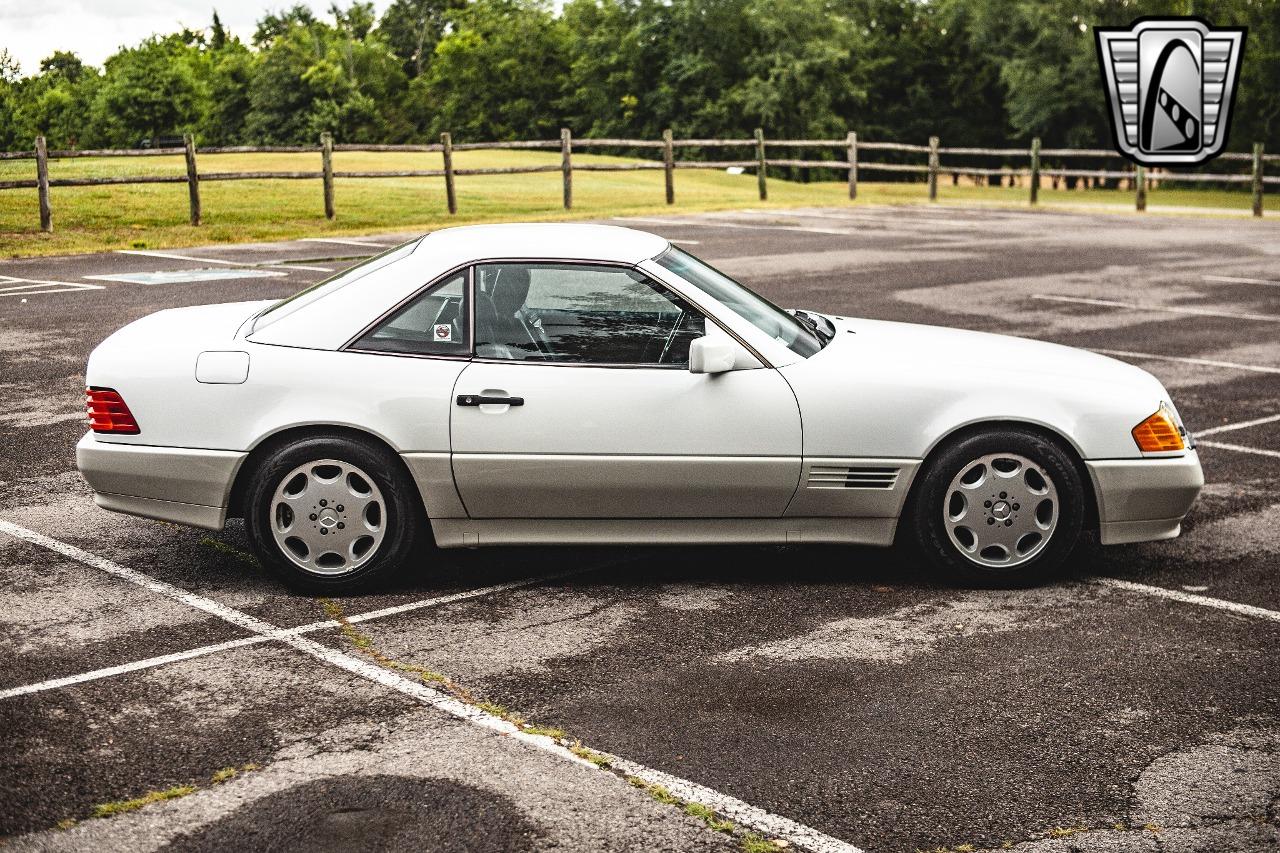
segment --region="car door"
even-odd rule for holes
[[[741,369],[714,375],[689,373],[688,348],[694,337],[727,334],[673,291],[630,267],[576,263],[502,263],[474,267],[476,357],[459,376],[451,421],[452,470],[463,503],[472,518],[599,518],[780,517],[795,490],[800,473],[801,435],[798,407],[788,383],[772,368]]]

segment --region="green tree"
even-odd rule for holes
[[[544,138],[556,135],[562,120],[561,98],[568,69],[565,28],[546,3],[539,0],[478,0],[459,12],[454,29],[437,44],[432,60],[420,83],[412,89],[411,107],[420,126],[432,134],[449,129],[459,138],[476,139]]]
[[[1263,142],[1269,153],[1280,153],[1280,7],[1268,0],[1226,0],[1214,7],[1212,22],[1219,25],[1242,25],[1248,28],[1228,146],[1236,151],[1249,151],[1254,142]]]
[[[112,146],[134,146],[143,138],[196,132],[209,108],[208,78],[209,62],[203,51],[203,37],[188,33],[148,39],[138,47],[122,50],[107,60],[101,86],[93,103],[92,120],[96,136],[105,144]]]
[[[391,49],[402,61],[405,73],[412,78],[422,74],[454,11],[462,5],[460,0],[394,0],[384,13],[378,24],[378,29],[382,37]]]
[[[346,10],[333,7],[335,23],[331,25],[292,11],[283,22],[259,27],[259,36],[267,33],[249,87],[249,108],[244,131],[249,138],[271,143],[313,142],[321,131],[333,131],[340,139],[376,142],[404,140],[411,130],[398,109],[407,83],[398,60],[372,26],[372,5],[357,2]]]
[[[256,56],[239,39],[223,31],[220,37],[221,25],[215,13],[209,46],[208,87],[208,106],[197,132],[199,143],[209,145],[230,145],[249,141],[245,134],[245,127],[251,107],[250,89],[257,66]]]
[[[10,108],[12,127],[11,134],[22,147],[29,147],[33,136],[43,134],[52,148],[75,148],[95,139],[92,123],[87,120],[100,79],[95,69],[89,68],[74,53],[59,51],[40,62],[41,74],[17,82],[11,87]]]
[[[563,9],[568,68],[562,100],[567,124],[577,133],[586,136],[622,136],[647,133],[646,113],[650,110],[644,60],[645,53],[638,26],[640,18],[649,13],[626,0],[571,0]]]

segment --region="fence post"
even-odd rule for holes
[[[572,169],[571,158],[572,142],[571,131],[567,128],[561,128],[561,141],[563,188],[563,205],[566,210],[572,209]]]
[[[1146,171],[1145,167],[1141,165],[1137,165],[1135,171],[1135,206],[1137,211],[1141,212],[1147,210],[1147,190]]]
[[[1252,212],[1255,217],[1263,217],[1263,192],[1264,188],[1263,177],[1263,157],[1264,147],[1262,142],[1255,142],[1253,146],[1252,191]]]
[[[672,130],[668,128],[663,131],[663,143],[664,147],[663,156],[664,160],[665,194],[667,205],[674,204],[675,197],[674,192],[674,155]]]
[[[335,216],[332,153],[333,140],[330,132],[323,132],[320,137],[321,145],[323,177],[323,186],[325,215],[328,220],[333,220]]]
[[[448,213],[456,214],[457,210],[452,155],[453,151],[450,132],[443,132],[441,136],[442,152]]]
[[[928,197],[929,201],[937,201],[937,183],[939,168],[939,138],[932,135],[929,139],[928,168]]]
[[[857,133],[850,130],[847,134],[848,183],[848,195],[850,200],[856,200],[857,194]]]
[[[199,189],[195,144],[193,135],[188,133],[183,136],[184,143],[189,195],[189,203],[190,223],[193,227],[201,225],[202,217],[201,203]]]
[[[758,165],[757,169],[758,187],[759,196],[760,200],[767,200],[766,153],[763,129],[757,128],[755,132]]]
[[[1032,140],[1030,152],[1030,181],[1029,198],[1030,204],[1034,206],[1038,203],[1038,193],[1040,182],[1040,157],[1041,141],[1039,137],[1036,137]]]
[[[50,198],[46,139],[42,134],[36,137],[35,144],[40,222],[41,232],[52,233],[52,218]]]

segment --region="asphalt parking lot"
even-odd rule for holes
[[[293,847],[440,850],[731,850],[772,842],[810,850],[1247,851],[1280,847],[1280,229],[1278,224],[1239,219],[856,206],[840,209],[675,215],[619,222],[668,236],[786,306],[1024,335],[1097,350],[1143,366],[1165,382],[1199,443],[1207,484],[1179,540],[1107,549],[1057,584],[1021,592],[953,589],[893,552],[854,548],[504,549],[444,553],[439,564],[409,567],[395,588],[329,602],[288,594],[254,565],[239,521],[218,534],[100,512],[74,469],[74,444],[83,432],[83,368],[90,349],[120,325],[163,307],[285,296],[397,240],[390,236],[0,262],[0,839],[10,848],[124,850]],[[540,728],[512,732],[470,712],[473,702],[492,703]],[[725,833],[671,798],[708,807],[737,828]],[[606,754],[611,771],[580,759]]]

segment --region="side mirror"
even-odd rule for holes
[[[693,340],[690,344],[689,357],[689,372],[701,374],[717,374],[732,370],[736,360],[736,351],[734,343],[728,339],[714,339],[704,336]]]

